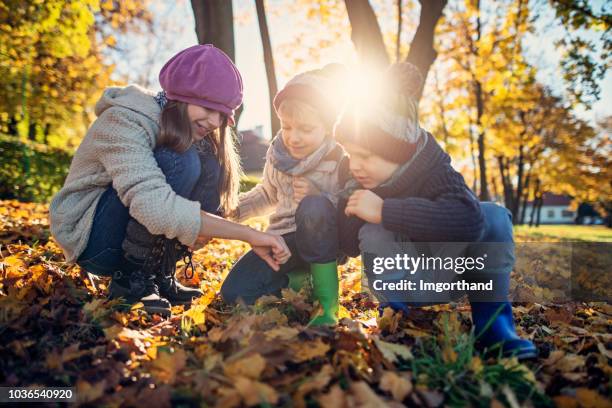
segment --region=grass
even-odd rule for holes
[[[534,375],[527,366],[518,362],[516,358],[488,358],[484,360],[479,356],[474,354],[476,339],[473,332],[467,333],[456,331],[449,328],[447,315],[442,320],[442,341],[437,341],[432,337],[428,338],[414,351],[415,355],[409,366],[418,383],[443,392],[445,396],[445,406],[454,407],[472,406],[477,407],[491,407],[494,400],[501,401],[510,406],[529,404],[536,407],[551,407],[554,403],[538,388]]]
[[[612,242],[612,229],[599,225],[595,226],[575,225],[542,225],[538,227],[531,227],[523,225],[514,227],[516,242],[544,241],[570,241],[593,242]]]

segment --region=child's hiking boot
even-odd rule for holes
[[[183,258],[193,274],[193,264],[191,260],[191,253],[188,248],[175,239],[171,240],[162,235],[153,235],[143,226],[134,220],[130,220],[126,230],[126,237],[122,245],[126,257],[141,265],[147,270],[155,274],[156,278],[156,284],[162,297],[166,298],[172,305],[189,304],[193,297],[198,297],[202,295],[201,291],[181,285],[175,280],[176,263],[179,259]]]
[[[181,244],[177,239],[169,240],[164,237],[160,237],[157,241],[151,253],[152,258],[159,260],[158,273],[156,280],[161,295],[169,301],[173,305],[190,305],[193,299],[203,295],[202,291],[196,288],[187,287],[178,282],[175,276],[176,268],[176,261],[182,258],[186,266],[185,273],[187,278],[193,277],[194,269],[192,258],[192,253],[189,248]],[[191,277],[186,273],[191,268]]]
[[[109,289],[109,298],[114,299],[122,297],[130,304],[134,304],[141,302],[145,311],[150,314],[159,314],[165,316],[171,315],[170,303],[160,295],[159,290],[155,282],[155,274],[142,268],[138,268],[130,272],[125,277],[125,273],[121,271],[116,272],[111,282]]]

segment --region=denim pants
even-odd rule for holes
[[[364,276],[367,280],[362,287],[369,287],[371,292],[382,302],[404,302],[417,306],[421,305],[445,303],[458,299],[464,292],[436,291],[418,291],[421,281],[429,283],[448,283],[462,279],[468,282],[484,282],[493,281],[493,291],[468,292],[469,301],[506,301],[508,296],[510,276],[515,260],[513,234],[511,216],[506,208],[485,201],[480,205],[485,221],[483,230],[478,242],[464,242],[430,243],[412,242],[407,238],[386,229],[381,224],[365,224],[359,231],[360,249],[364,266]],[[393,267],[374,273],[375,258],[393,258],[398,255],[407,255],[411,258],[423,258],[427,257],[458,260],[467,257],[484,259],[482,270],[471,269],[459,274],[455,270],[441,269],[421,269],[408,272],[405,268],[397,268]],[[382,282],[401,282],[407,280],[415,283],[415,290],[381,290]]]
[[[266,295],[280,296],[282,288],[286,288],[289,282],[287,273],[293,270],[302,269],[309,271],[311,263],[329,263],[337,260],[338,252],[336,209],[332,203],[325,197],[312,195],[304,198],[298,206],[295,217],[296,225],[296,232],[282,235],[292,254],[289,260],[281,266],[279,271],[274,271],[268,264],[252,251],[248,252],[238,260],[229,273],[221,287],[221,294],[225,302],[232,303],[241,300],[247,304],[252,304],[260,297]]]
[[[199,153],[193,145],[183,153],[178,153],[165,147],[161,147],[154,150],[154,156],[168,183],[176,194],[189,199],[200,202],[202,210],[211,213],[218,213],[220,204],[219,181],[221,174],[221,168],[218,159],[211,153]],[[90,273],[101,276],[112,276],[115,271],[120,270],[124,261],[124,252],[122,245],[126,237],[126,230],[131,218],[128,209],[120,200],[116,191],[111,184],[102,195],[96,207],[94,219],[87,246],[77,260],[77,264]]]

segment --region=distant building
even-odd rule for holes
[[[578,207],[575,219],[575,223],[583,225],[602,224],[604,223],[604,219],[602,218],[600,214],[594,207],[594,205],[586,202],[582,202]]]
[[[574,211],[569,208],[572,198],[566,195],[559,195],[551,193],[544,193],[543,197],[543,201],[540,214],[540,224],[573,224],[576,214]],[[529,201],[527,207],[525,218],[525,222],[529,222],[533,205],[533,201]]]
[[[265,156],[270,142],[264,138],[262,128],[263,127],[259,126],[254,129],[246,130],[238,132],[238,148],[241,158],[243,169],[246,173],[254,173],[261,172],[263,169],[265,161]]]

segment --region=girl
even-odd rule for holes
[[[189,303],[201,291],[182,286],[174,279],[175,263],[180,256],[190,255],[189,247],[198,249],[211,237],[242,240],[250,243],[255,251],[275,270],[291,255],[281,237],[259,232],[223,219],[216,215],[229,211],[235,205],[240,173],[239,164],[228,125],[234,125],[234,112],[242,101],[242,81],[238,70],[225,54],[211,45],[197,45],[181,51],[166,63],[159,74],[163,91],[156,95],[137,86],[107,89],[96,105],[97,120],[92,124],[74,157],[65,183],[50,205],[51,232],[65,253],[68,262],[75,262],[90,273],[112,277],[109,297],[125,297],[128,302],[142,302],[147,312],[169,314],[171,304]]]
[[[298,291],[308,277],[312,275],[313,295],[318,300],[323,312],[310,322],[314,325],[335,324],[337,320],[338,302],[336,203],[335,193],[339,190],[339,176],[340,164],[345,155],[343,149],[332,139],[333,125],[341,108],[341,102],[331,99],[326,91],[333,87],[343,70],[337,65],[329,65],[322,69],[306,72],[296,76],[275,96],[274,106],[281,123],[281,130],[272,142],[267,153],[262,182],[250,191],[239,196],[239,203],[234,216],[241,221],[254,216],[271,214],[268,232],[282,234],[293,255],[277,273],[253,251],[246,254],[236,263],[222,285],[221,293],[226,302],[234,302],[240,299],[249,305],[262,295],[269,294],[280,296],[281,289],[288,286]]]
[[[493,290],[489,292],[468,291],[479,348],[489,348],[500,343],[504,354],[515,354],[520,358],[536,357],[537,350],[530,341],[519,338],[514,329],[511,305],[508,301],[509,278],[514,262],[512,226],[507,209],[490,203],[480,203],[466,185],[462,176],[452,168],[449,157],[430,134],[419,127],[417,101],[414,96],[422,85],[422,79],[416,67],[405,63],[392,65],[388,73],[390,85],[395,88],[386,93],[384,104],[357,107],[368,115],[360,119],[348,113],[342,117],[335,130],[335,137],[346,149],[350,157],[350,170],[353,176],[340,203],[339,233],[341,250],[352,257],[362,254],[369,285],[376,281],[385,276],[395,282],[407,277],[401,269],[393,266],[382,275],[373,276],[371,264],[373,257],[392,254],[409,254],[413,256],[449,254],[457,259],[458,254],[486,260],[484,269],[467,271],[464,278],[470,282],[492,282]],[[407,312],[409,304],[438,303],[439,299],[435,296],[403,291],[373,289],[381,301],[390,301],[389,306]],[[412,302],[415,297],[421,301]]]

